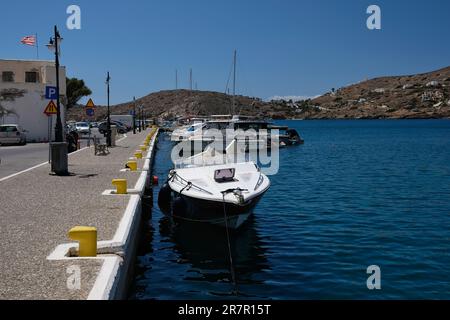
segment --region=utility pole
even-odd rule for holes
[[[176,68],[175,73],[175,87],[177,91],[178,89],[178,71]]]
[[[136,134],[136,99],[137,98],[133,97],[133,134]]]
[[[111,77],[110,79],[110,74],[108,71],[107,76],[106,82],[107,86],[107,138],[107,143],[108,147],[111,147],[112,145],[111,134],[111,126],[110,107],[110,83]]]
[[[192,68],[190,70],[190,89],[192,92],[193,86],[193,81],[192,83],[193,79],[193,75]]]

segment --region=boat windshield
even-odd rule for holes
[[[240,129],[245,131],[248,130],[256,130],[254,131],[262,130],[266,130],[268,129],[270,124],[266,122],[237,122],[236,124],[235,122],[234,129],[236,130]]]
[[[198,129],[202,127],[203,127],[204,124],[202,123],[197,123],[195,124],[190,126],[187,130],[189,132],[193,132]]]

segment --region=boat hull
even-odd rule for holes
[[[253,213],[254,209],[259,202],[263,195],[263,193],[241,205],[225,202],[225,206],[223,202],[211,201],[194,198],[174,192],[174,198],[171,213],[174,218],[178,218],[183,220],[207,223],[223,227],[227,227],[231,229],[237,229],[243,225]],[[227,219],[225,221],[225,211]]]

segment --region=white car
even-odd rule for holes
[[[84,134],[88,134],[89,132],[89,124],[86,122],[77,122],[75,125],[76,131],[79,133]]]
[[[16,144],[25,145],[26,143],[26,133],[27,131],[22,129],[19,125],[15,124],[8,124],[6,125],[0,125],[0,144]]]

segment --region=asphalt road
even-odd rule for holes
[[[49,147],[48,143],[40,143],[38,144],[28,144],[24,146],[0,146],[0,157],[1,161],[0,166],[0,179],[13,174],[24,170],[42,163],[48,161],[49,155]]]
[[[41,164],[49,160],[49,143],[30,143],[24,146],[0,146],[0,179]],[[80,147],[83,148],[87,146],[87,140],[80,140]]]
[[[49,147],[48,143],[38,143],[32,144],[30,143],[24,146],[0,146],[0,179],[1,179],[30,168],[41,164],[49,160]],[[93,128],[91,134],[91,139],[95,136],[99,138],[104,142],[105,139],[103,135],[99,133],[97,129]],[[88,135],[82,135],[80,138],[80,147],[83,148],[87,146]]]

